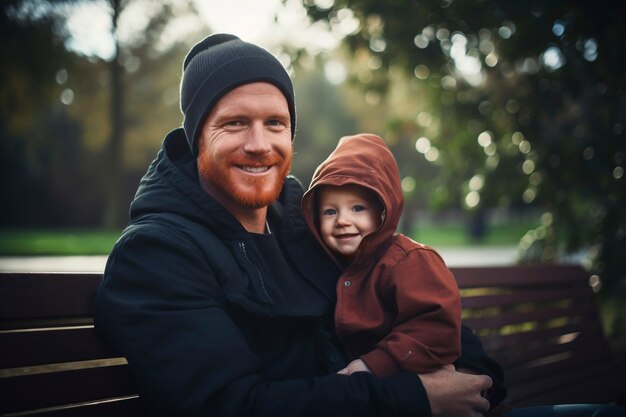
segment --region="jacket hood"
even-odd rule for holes
[[[359,134],[351,136],[345,136],[340,139],[336,148],[316,170],[311,181],[309,188],[304,195],[302,201],[303,214],[308,225],[315,235],[319,242],[323,244],[319,231],[315,206],[316,202],[315,196],[321,185],[341,186],[350,184],[364,187],[375,193],[383,205],[385,212],[381,226],[377,231],[369,235],[362,241],[355,263],[360,259],[366,259],[379,250],[383,250],[387,241],[395,234],[403,210],[404,200],[400,179],[399,171],[395,158],[383,140],[378,136],[371,134]]]

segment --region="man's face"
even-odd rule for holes
[[[287,100],[278,88],[268,83],[258,82],[241,86],[232,90],[220,99],[212,109],[205,121],[198,141],[199,153],[197,160],[200,181],[204,189],[233,213],[244,209],[257,209],[269,205],[278,198],[283,182],[291,167],[292,151],[290,116]]]

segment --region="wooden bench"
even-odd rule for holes
[[[509,394],[508,401],[514,405],[526,405],[583,402],[624,403],[626,395],[626,379],[623,365],[615,361],[605,342],[593,293],[588,284],[589,276],[580,266],[516,266],[480,268],[452,268],[462,290],[464,321],[479,334],[488,352],[503,365]],[[51,416],[142,416],[136,387],[125,360],[121,358],[96,336],[93,328],[92,307],[95,290],[101,279],[101,273],[0,273],[0,416],[40,415]]]
[[[141,416],[136,388],[126,362],[97,337],[93,327],[92,310],[95,292],[103,274],[92,273],[1,273],[0,278],[0,416],[42,415],[49,416]]]
[[[590,276],[582,267],[574,265],[529,266],[481,268],[458,268],[453,270],[461,289],[464,322],[478,334],[488,354],[501,364],[505,372],[505,384],[508,390],[508,402],[515,406],[575,403],[615,403],[626,406],[626,367],[624,363],[617,362],[605,339],[594,292],[590,286]]]

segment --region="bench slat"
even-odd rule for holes
[[[8,378],[0,378],[0,391],[3,397],[0,407],[0,412],[5,413],[42,408],[67,404],[133,395],[138,392],[128,365],[93,368],[70,371],[30,375]]]
[[[35,319],[73,316],[78,317],[91,317],[93,300],[95,292],[101,278],[101,274],[75,273],[48,273],[44,274],[30,273],[1,273],[0,278],[0,317],[5,321],[22,319]]]
[[[518,289],[514,292],[509,294],[503,294],[466,297],[462,298],[462,307],[472,309],[497,306],[505,306],[513,304],[533,303],[568,300],[581,300],[585,301],[592,300],[589,288],[579,287],[565,288]]]
[[[491,334],[480,335],[482,343],[486,351],[492,353],[500,351],[506,348],[513,348],[520,349],[524,346],[531,344],[537,341],[561,337],[566,337],[572,334],[593,330],[599,328],[597,323],[582,322],[584,323],[569,324],[559,327],[544,329],[537,329],[526,331],[522,331],[509,334]],[[476,329],[480,329],[478,326]]]
[[[0,357],[0,369],[12,368],[73,361],[82,361],[96,359],[113,358],[120,356],[99,338],[92,326],[85,328],[46,330],[22,332],[6,332],[0,333],[0,343],[2,353]]]
[[[86,403],[72,404],[65,406],[44,409],[28,413],[29,417],[101,417],[144,417],[147,415],[145,409],[141,407],[141,402],[139,398],[134,396],[130,398],[120,398],[108,399],[94,403]]]
[[[507,385],[512,386],[525,383],[534,383],[546,375],[559,374],[572,369],[582,369],[592,367],[602,366],[607,363],[613,364],[612,360],[605,352],[599,351],[597,355],[592,355],[580,356],[573,358],[572,357],[559,361],[531,367],[527,366],[520,368],[512,368],[506,373],[505,378]]]
[[[595,310],[592,306],[588,306],[578,304],[574,307],[562,308],[538,308],[531,311],[519,312],[500,312],[495,315],[472,317],[464,318],[464,322],[474,328],[501,328],[505,326],[526,323],[538,322],[544,324],[549,320],[561,318],[566,319],[570,322],[579,321],[583,319],[588,319],[594,316]]]
[[[520,367],[526,369],[535,365],[533,363],[538,363],[562,360],[571,357],[585,356],[589,352],[594,350],[581,348],[579,344],[573,343],[555,344],[548,344],[538,347],[523,347],[519,349],[511,349],[505,352],[498,352],[493,355],[497,360],[509,369],[514,369]]]
[[[537,403],[536,398],[547,392],[556,395],[560,392],[579,393],[570,398],[569,403],[582,402],[584,403],[595,402],[596,398],[595,394],[593,395],[586,394],[581,386],[590,387],[595,382],[605,383],[606,379],[610,380],[614,378],[614,368],[610,363],[606,363],[599,366],[584,368],[578,367],[557,373],[547,375],[537,380],[520,385],[512,385],[511,390],[510,397],[513,402],[523,402],[526,400],[532,400],[532,403]],[[620,392],[614,388],[619,388],[619,385],[612,387],[604,387],[614,395]]]
[[[616,401],[616,399],[621,399],[621,405],[626,404],[625,401],[626,386],[623,374],[614,372],[609,375],[598,375],[594,378],[578,379],[568,385],[556,390],[543,392],[529,398],[515,400],[516,406],[548,405],[559,404],[588,403],[592,404],[611,403]]]
[[[460,267],[450,268],[461,288],[498,287],[503,285],[510,287],[531,285],[553,285],[557,284],[562,286],[574,284],[579,286],[581,282],[587,282],[589,277],[587,272],[578,265],[573,265],[556,264],[552,265],[526,265],[504,266],[480,267]]]

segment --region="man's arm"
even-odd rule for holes
[[[421,374],[420,378],[428,396],[433,416],[442,417],[481,417],[490,409],[490,402],[480,394],[492,388],[492,379],[485,375],[474,375],[455,371],[454,366],[446,366],[429,374]]]
[[[506,398],[507,391],[504,385],[504,374],[502,369],[499,364],[487,356],[479,339],[469,327],[462,325],[461,330],[461,345],[462,347],[461,356],[454,364],[457,370],[461,372],[489,376],[493,382],[493,386],[482,394],[488,399],[491,404],[491,408],[494,408]]]

